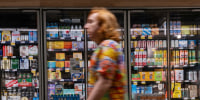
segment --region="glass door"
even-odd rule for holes
[[[85,65],[84,61],[85,55],[84,51],[85,47],[84,30],[83,28],[84,24],[84,11],[72,10],[64,10],[60,9],[62,10],[45,10],[44,12],[45,30],[44,28],[45,34],[45,45],[45,53],[44,51],[45,59],[45,81],[46,79],[45,87],[46,95],[45,93],[46,100],[68,99],[76,99],[85,98]]]
[[[0,79],[1,83],[0,87],[1,95],[1,100],[36,100],[43,99],[42,96],[42,67],[41,62],[40,43],[39,17],[39,11],[35,10],[14,10],[9,9],[5,10],[0,10],[0,45],[0,54],[1,66]]]
[[[157,10],[131,10],[128,15],[129,19],[129,31],[130,33],[128,38],[130,40],[128,44],[129,48],[129,70],[130,84],[131,94],[131,98],[132,100],[139,99],[144,99],[163,100],[167,98],[167,87],[168,89],[167,82],[167,44],[166,27],[166,23],[167,13]]]
[[[174,100],[180,100],[187,99],[192,100],[199,99],[199,77],[199,59],[199,53],[200,55],[199,48],[199,42],[200,44],[199,38],[200,30],[199,32],[200,22],[200,17],[199,15],[200,13],[195,10],[190,10],[188,11],[172,11],[170,14],[170,46],[171,44],[170,49],[171,57],[170,55],[171,81],[171,99]]]

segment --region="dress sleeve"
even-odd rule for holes
[[[96,71],[98,72],[98,75],[100,75],[104,77],[106,79],[113,80],[113,79],[115,76],[116,71],[117,67],[117,57],[118,55],[116,51],[112,48],[108,46],[104,46],[100,48],[102,49],[101,50],[98,57],[98,66]]]

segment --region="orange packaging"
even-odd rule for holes
[[[72,42],[64,42],[64,48],[67,49],[72,49]]]
[[[47,49],[54,49],[54,42],[47,42]]]
[[[65,61],[65,67],[70,67],[70,61]]]

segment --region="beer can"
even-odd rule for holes
[[[142,66],[142,62],[143,62],[142,58],[139,58],[138,65],[138,66]]]
[[[139,58],[136,58],[135,61],[135,66],[138,66],[139,64]]]
[[[193,71],[189,71],[189,72],[188,76],[189,74],[188,78],[189,80],[193,80],[194,78],[194,76]]]
[[[135,58],[139,58],[139,52],[138,51],[134,51]]]
[[[155,48],[158,48],[159,47],[159,43],[158,40],[155,40]]]
[[[159,48],[163,48],[163,40],[159,40]]]
[[[149,58],[147,58],[147,65],[150,66],[151,66],[151,59]]]
[[[147,40],[147,48],[150,48],[151,46],[151,41],[149,40]]]
[[[147,51],[143,51],[143,53],[142,58],[146,58],[147,56]]]
[[[167,59],[167,50],[164,50],[163,53],[163,58],[166,59]]]
[[[179,50],[176,50],[176,65],[179,65],[180,56],[179,55]]]
[[[195,54],[195,50],[192,50],[191,54],[193,55],[191,55],[192,59],[195,59],[196,55]]]
[[[197,71],[193,71],[193,77],[194,75],[193,80],[197,81]]]
[[[151,65],[155,65],[155,58],[151,58]]]
[[[131,41],[131,48],[134,48],[134,41]]]
[[[184,58],[185,57],[184,52],[184,50],[180,50],[180,58]]]
[[[184,58],[184,65],[188,65],[188,58]]]
[[[159,58],[155,58],[155,63],[153,64],[157,66],[158,64],[159,66]]]
[[[137,41],[133,41],[133,48],[137,48],[138,42]]]
[[[171,40],[171,48],[174,48],[175,46],[175,40]]]
[[[146,66],[147,64],[147,60],[148,59],[144,58],[143,57],[142,66]]]
[[[188,50],[184,50],[184,57],[187,58],[188,58]]]
[[[141,43],[140,39],[138,42],[137,40],[137,47],[140,48],[140,41]]]
[[[142,58],[143,56],[143,52],[141,51],[139,51],[139,58]]]
[[[166,48],[167,46],[166,40],[163,40],[163,48]]]
[[[180,65],[184,65],[184,58],[180,58]]]
[[[157,63],[161,66],[163,66],[163,58],[159,58],[159,63]]]
[[[160,58],[163,58],[163,50],[160,50]]]
[[[179,40],[175,40],[175,48],[178,48],[179,46]]]
[[[155,48],[154,41],[155,40],[151,40],[151,47],[154,48]]]
[[[147,46],[146,41],[147,40],[144,40],[143,43],[143,47],[146,48],[146,44]]]
[[[167,66],[167,59],[165,57],[163,61],[163,66]]]

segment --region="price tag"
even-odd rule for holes
[[[2,44],[5,44],[5,41],[1,41]]]
[[[156,81],[157,84],[161,83],[159,82],[161,81]]]
[[[22,44],[26,43],[24,42],[26,41],[21,41]]]
[[[13,71],[17,71],[17,69],[13,69]]]
[[[60,72],[60,68],[56,68],[56,72]]]
[[[7,60],[7,56],[5,56],[4,55],[3,60]]]
[[[14,46],[15,46],[15,42],[11,42],[11,45]]]
[[[73,79],[73,81],[77,81],[77,79]]]
[[[132,39],[136,39],[136,36],[134,35],[132,35]]]
[[[33,56],[29,56],[29,60],[33,60]]]
[[[65,72],[69,72],[71,70],[69,68],[65,68]]]
[[[16,58],[16,56],[12,56],[11,58]]]
[[[81,37],[77,37],[77,41],[81,41]]]
[[[67,51],[67,49],[62,49],[62,51]]]
[[[54,49],[48,49],[48,51],[54,51]]]
[[[34,43],[34,41],[29,41],[29,43]]]
[[[60,37],[60,39],[64,40],[65,38],[64,37]]]
[[[62,81],[64,81],[64,79],[59,80]]]
[[[142,34],[141,39],[145,39],[145,36],[143,35]]]
[[[133,82],[134,85],[137,85],[137,82]]]
[[[150,35],[149,34],[148,39],[152,39],[152,35]]]
[[[22,89],[26,89],[26,87],[22,87]]]
[[[146,82],[144,81],[142,81],[141,84],[146,84]]]
[[[26,58],[26,56],[22,56],[22,58]]]

